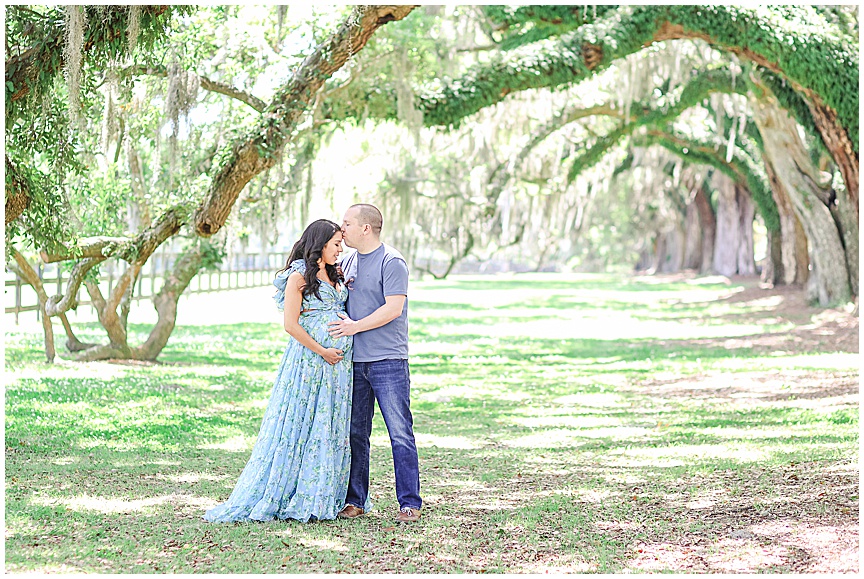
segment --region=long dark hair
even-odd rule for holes
[[[324,219],[320,219],[313,222],[305,229],[300,238],[294,245],[284,268],[278,271],[277,274],[287,270],[291,263],[299,259],[305,260],[306,270],[304,275],[305,283],[302,296],[307,297],[314,294],[320,300],[320,281],[317,275],[319,269],[318,260],[322,258],[322,251],[327,244],[341,228],[334,222]],[[325,268],[327,275],[331,282],[335,284],[344,281],[342,276],[334,265],[326,264]]]

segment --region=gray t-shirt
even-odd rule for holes
[[[366,317],[385,304],[385,296],[405,294],[406,298],[401,315],[383,326],[356,334],[354,338],[353,362],[370,362],[388,359],[408,359],[408,305],[407,294],[409,274],[406,261],[399,251],[388,245],[383,244],[375,250],[365,255],[356,251],[344,259],[341,264],[344,276],[349,288],[346,310],[351,319],[358,320]]]

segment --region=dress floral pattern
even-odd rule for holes
[[[291,337],[283,356],[252,454],[228,500],[206,512],[205,520],[215,522],[285,519],[289,518],[305,522],[311,519],[333,519],[344,506],[350,468],[350,448],[349,437],[353,375],[351,363],[353,337],[330,338],[327,323],[338,319],[337,312],[343,312],[348,290],[322,282],[319,289],[320,301],[314,294],[303,299],[299,323],[314,339],[325,347],[335,347],[344,350],[344,359],[333,366]],[[288,276],[295,271],[305,273],[305,262],[298,260],[291,263],[287,270],[278,275],[273,284],[279,289],[274,297],[280,310],[284,308],[284,292]]]

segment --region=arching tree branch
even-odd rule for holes
[[[614,61],[662,40],[700,38],[719,49],[734,53],[778,74],[817,107],[825,107],[835,112],[837,129],[845,133],[857,153],[858,125],[858,54],[842,36],[831,34],[831,26],[813,8],[805,6],[778,7],[687,6],[639,6],[621,8],[592,24],[585,25],[555,40],[524,47],[471,69],[462,77],[439,87],[427,87],[417,98],[427,125],[458,125],[465,117],[501,100],[509,93],[533,88],[554,87],[577,83],[606,68]],[[805,38],[805,42],[789,43],[794,38]]]
[[[266,103],[262,100],[249,93],[239,90],[228,84],[211,80],[205,77],[196,75],[199,79],[201,88],[213,92],[225,95],[245,103],[255,110],[260,113],[266,108]],[[168,71],[166,66],[145,66],[141,65],[125,69],[123,73],[129,75],[147,75],[161,77],[168,77]]]
[[[335,33],[304,60],[290,81],[282,88],[262,115],[257,127],[245,138],[234,144],[230,156],[214,177],[207,197],[199,207],[194,218],[195,231],[200,236],[209,237],[221,229],[242,189],[255,176],[274,165],[279,152],[295,130],[303,114],[319,89],[329,77],[346,63],[349,57],[362,49],[377,29],[388,22],[401,20],[413,10],[414,6],[374,6],[357,7]]]
[[[92,257],[105,258],[116,256],[132,264],[140,265],[146,262],[154,251],[166,240],[175,234],[185,222],[189,211],[181,206],[176,206],[165,213],[154,223],[133,238],[113,237],[93,237],[81,239],[76,247],[66,248],[66,252],[41,253],[42,260],[47,263]]]

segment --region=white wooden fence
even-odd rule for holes
[[[226,257],[218,270],[203,270],[193,278],[184,294],[204,293],[265,286],[271,283],[277,270],[284,267],[288,252],[268,252],[251,254],[239,253]],[[144,266],[140,274],[132,297],[135,301],[152,298],[161,289],[165,271],[169,270],[180,254],[166,250],[156,251]],[[5,284],[5,314],[14,314],[15,324],[19,322],[19,313],[35,312],[38,320],[40,315],[37,294],[29,285],[16,274],[7,270]],[[46,264],[39,262],[37,271],[48,295],[63,294],[68,280],[69,272],[64,270],[60,264]],[[103,295],[111,291],[127,265],[117,259],[109,259],[102,263],[98,279]],[[91,305],[86,289],[82,287],[77,294],[79,307]]]

